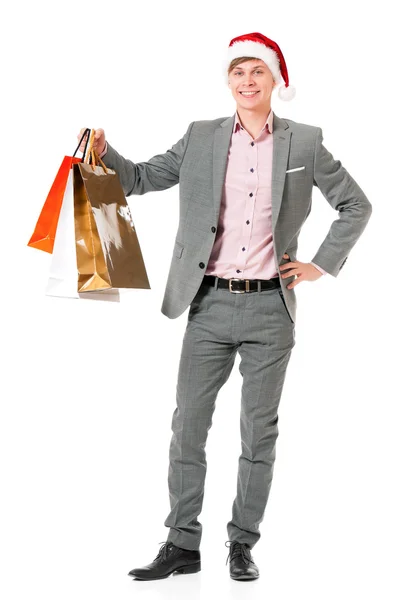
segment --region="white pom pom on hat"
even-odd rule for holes
[[[295,97],[296,93],[296,88],[291,85],[290,84],[287,88],[285,85],[281,85],[278,90],[278,96],[281,100],[288,101],[292,100]]]
[[[291,85],[289,85],[289,80],[287,68],[282,52],[276,42],[259,33],[255,33],[245,34],[232,39],[229,45],[226,59],[223,65],[223,70],[228,82],[228,67],[233,59],[243,57],[259,58],[267,65],[271,72],[275,81],[281,84],[283,78],[284,84],[279,87],[278,96],[281,100],[288,101],[292,100],[295,96],[297,90]]]

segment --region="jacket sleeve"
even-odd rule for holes
[[[173,186],[179,182],[179,175],[180,169],[189,141],[190,134],[194,123],[192,121],[183,137],[168,150],[163,154],[155,155],[146,162],[135,163],[130,160],[122,157],[107,140],[106,152],[102,159],[106,166],[116,171],[119,177],[124,192],[126,196],[134,195],[141,195],[148,192],[164,190]]]
[[[323,134],[321,128],[317,128],[314,155],[314,185],[317,186],[332,208],[339,212],[338,218],[333,221],[326,237],[311,261],[320,266],[329,273],[336,277],[346,261],[349,253],[357,242],[368,222],[372,212],[372,206],[363,191],[353,178],[342,165],[340,161],[335,159],[323,144]]]

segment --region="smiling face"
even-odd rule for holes
[[[238,108],[249,109],[261,109],[270,105],[270,100],[273,89],[277,85],[268,66],[260,59],[251,59],[239,63],[229,72],[228,79],[228,85],[237,104]]]

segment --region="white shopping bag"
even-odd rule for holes
[[[46,295],[74,298],[80,298],[77,289],[77,271],[75,242],[74,219],[73,178],[73,169],[71,169],[69,175],[66,187],[57,227],[52,256],[49,278],[46,290]]]

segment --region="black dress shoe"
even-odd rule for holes
[[[201,564],[200,551],[184,549],[176,546],[170,542],[164,542],[158,554],[153,562],[141,568],[136,568],[131,570],[127,575],[144,580],[149,580],[165,578],[173,573],[184,574],[198,573],[201,569]]]
[[[230,575],[232,579],[239,580],[249,580],[259,578],[259,570],[252,558],[249,546],[235,541],[228,540],[225,544],[227,547],[228,541],[232,542],[231,543],[228,557],[226,562],[230,561]]]

